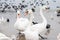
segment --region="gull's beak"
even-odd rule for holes
[[[26,11],[24,15],[26,15],[24,16],[28,15],[28,11]]]

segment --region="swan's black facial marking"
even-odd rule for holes
[[[9,22],[10,21],[7,17],[7,22]]]
[[[47,24],[46,29],[49,29],[51,25],[49,24]]]

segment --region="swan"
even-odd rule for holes
[[[39,35],[37,34],[42,34],[45,30],[47,25],[47,21],[43,14],[43,12],[47,10],[48,9],[50,8],[48,6],[44,6],[40,8],[40,14],[43,19],[43,22],[41,23],[36,24],[28,27],[27,28],[23,33],[24,33],[27,40],[31,40],[33,39],[36,40],[34,39],[39,40]]]
[[[27,11],[26,9],[25,16],[28,15],[29,15],[29,22],[30,20],[29,25],[30,27],[32,24],[32,20],[34,19],[34,15],[32,10],[30,9],[28,9]]]
[[[21,17],[20,19],[20,12],[21,11],[17,10],[17,20],[14,25],[14,26],[17,30],[21,31],[25,30],[26,25],[30,24],[29,23],[28,19]]]
[[[44,31],[45,28],[46,30],[47,22],[47,21],[43,14],[43,12],[47,10],[49,7],[47,6],[42,6],[44,7],[40,8],[40,14],[43,19],[43,22],[41,23],[36,24],[31,26],[32,27],[27,27],[33,31],[38,31],[40,33]]]
[[[27,27],[27,26],[31,24],[33,19],[33,17],[32,19],[33,15],[32,12],[33,14],[32,10],[29,9],[28,12],[29,15],[30,13],[30,20],[29,20],[26,18],[20,17],[20,12],[21,11],[17,10],[17,20],[14,25],[15,28],[21,32],[23,32]]]
[[[4,34],[2,33],[0,33],[0,40],[12,40],[12,39],[8,37]]]
[[[60,40],[60,33],[57,35],[57,39]]]

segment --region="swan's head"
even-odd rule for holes
[[[44,11],[46,11],[50,9],[50,7],[46,5],[45,5],[40,8],[40,9]]]
[[[26,10],[25,15],[32,14],[34,12],[30,9],[28,10]]]
[[[20,16],[20,12],[21,11],[17,10],[17,18],[21,17]]]

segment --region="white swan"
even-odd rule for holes
[[[24,33],[27,40],[33,40],[31,39],[36,40],[34,39],[39,40],[38,38],[39,38],[38,34],[40,34],[45,31],[47,25],[47,21],[43,15],[43,11],[45,11],[50,8],[47,6],[43,6],[40,10],[40,14],[43,19],[43,22],[41,23],[36,24],[28,27],[27,28],[23,33]]]
[[[28,10],[29,15],[30,13],[30,20],[29,20],[26,18],[21,17],[20,19],[20,11],[18,9],[17,14],[17,20],[14,25],[15,28],[20,31],[23,31],[27,28],[28,24],[29,26],[31,22],[32,24],[32,18],[33,20],[32,16],[33,16],[32,14],[31,16],[32,12],[31,10]]]
[[[60,40],[60,33],[57,35],[57,39]]]
[[[41,23],[39,23],[35,25],[33,25],[30,27],[28,28],[31,29],[33,31],[38,31],[39,33],[43,32],[44,29],[46,29],[47,23],[47,21],[44,16],[43,13],[45,11],[48,9],[48,6],[42,6],[44,7],[40,8],[40,14],[43,19],[43,22]]]
[[[12,39],[8,37],[4,34],[2,33],[0,33],[0,40],[12,40]]]
[[[32,25],[32,21],[34,17],[33,13],[31,9],[27,9],[29,10],[26,10],[25,15],[28,15],[29,17],[29,22],[30,20],[29,25],[30,27]]]

